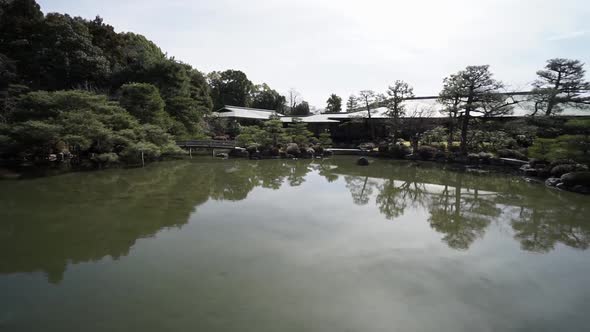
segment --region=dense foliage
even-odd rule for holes
[[[295,116],[305,116],[311,113],[309,104],[292,88],[285,97],[265,83],[255,84],[240,70],[216,71],[206,74],[167,55],[156,44],[139,34],[117,31],[98,17],[92,20],[56,13],[43,14],[35,0],[0,0],[0,159],[37,162],[70,156],[75,160],[90,160],[100,164],[122,161],[135,163],[141,155],[149,160],[167,154],[179,153],[173,140],[197,138],[237,138],[242,146],[255,145],[267,148],[293,143],[303,147],[314,145],[317,140],[307,128],[307,124],[297,120],[285,125],[276,118],[256,126],[242,126],[235,121],[209,116],[212,111],[228,105],[268,109]],[[533,157],[550,161],[569,158],[588,164],[590,122],[552,117],[566,107],[585,108],[590,105],[590,83],[585,80],[584,64],[577,60],[549,59],[544,69],[538,71],[529,100],[535,105],[532,115],[546,115],[525,118],[505,123],[488,121],[497,116],[511,114],[513,105],[521,101],[506,93],[504,84],[495,79],[488,65],[470,66],[444,79],[438,101],[446,118],[445,123],[426,121],[431,115],[428,111],[407,108],[404,101],[414,97],[413,87],[399,79],[383,94],[364,89],[346,101],[346,111],[361,110],[364,115],[347,123],[361,126],[370,139],[390,155],[406,155],[409,148],[417,153],[421,145],[449,154],[490,153],[517,158]],[[326,113],[342,112],[342,98],[332,93],[327,102]],[[374,119],[372,115],[377,107],[387,107],[390,119]],[[326,145],[332,144],[330,134],[324,131],[319,138]],[[376,120],[386,128],[377,135]]]
[[[177,149],[170,149],[173,139],[195,138],[216,135],[210,129],[215,126],[203,121],[211,111],[224,105],[248,106],[282,111],[286,98],[265,84],[253,85],[243,72],[236,70],[227,70],[206,75],[188,65],[168,56],[155,44],[142,35],[126,32],[118,32],[99,17],[92,20],[56,13],[43,14],[35,0],[0,0],[0,109],[1,155],[3,159],[42,161],[61,153],[90,158],[96,154],[113,153],[108,157],[98,158],[107,162],[130,159],[133,149],[154,157]],[[127,122],[114,126],[110,117]],[[149,139],[159,134],[162,139]]]
[[[331,94],[327,101],[326,102],[327,104],[325,112],[328,113],[337,113],[342,111],[342,98],[338,96],[335,94]]]
[[[281,151],[290,153],[288,149],[293,148],[300,152],[300,149],[305,149],[309,147],[314,147],[317,149],[330,146],[332,143],[329,133],[321,133],[318,138],[314,137],[313,133],[306,128],[308,124],[295,117],[285,129],[282,122],[277,118],[273,118],[259,126],[257,125],[243,127],[240,134],[236,139],[239,145],[265,153],[276,154]]]
[[[77,161],[86,158],[100,164],[122,161],[130,163],[140,163],[142,152],[146,160],[156,159],[162,155],[181,153],[170,135],[160,127],[153,124],[140,122],[116,102],[109,101],[105,96],[77,90],[52,92],[40,91],[27,93],[20,98],[14,108],[14,112],[8,114],[10,125],[0,126],[0,139],[4,154],[17,156],[32,161],[41,161],[53,154],[57,158],[63,158],[72,153]]]
[[[590,120],[586,119],[582,120],[570,120],[565,123],[561,129],[565,134],[553,138],[541,137],[536,138],[533,144],[529,149],[529,155],[532,157],[552,161],[568,159],[572,159],[583,163],[590,164]]]

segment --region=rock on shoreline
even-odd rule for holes
[[[550,187],[555,187],[559,189],[566,190],[578,193],[585,194],[590,194],[590,172],[586,171],[580,172],[572,172],[564,174],[560,178],[554,177],[548,178],[545,182],[546,185]]]

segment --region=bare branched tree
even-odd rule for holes
[[[298,105],[301,101],[301,94],[297,91],[295,89],[291,88],[288,92],[288,99],[290,112],[294,112],[293,111]]]
[[[425,132],[433,127],[433,125],[429,119],[435,114],[435,110],[433,106],[428,106],[416,105],[413,110],[407,112],[406,116],[402,122],[404,130],[408,133],[413,150],[417,151],[419,142]]]

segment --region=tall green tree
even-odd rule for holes
[[[458,79],[451,75],[443,81],[443,88],[439,94],[437,102],[443,106],[441,112],[447,115],[447,128],[448,132],[447,139],[447,147],[451,147],[453,145],[456,128],[458,124],[458,120],[462,110],[462,98],[461,91],[454,88],[455,84]]]
[[[164,101],[160,95],[158,88],[153,85],[145,83],[132,83],[123,85],[120,90],[119,104],[132,115],[138,119],[140,123],[156,124],[166,129],[169,125],[169,120],[166,113],[164,111]]]
[[[385,105],[388,109],[389,116],[393,117],[394,119],[398,119],[405,114],[406,110],[404,103],[406,99],[414,97],[413,88],[409,84],[405,82],[400,80],[396,80],[393,85],[389,87],[386,93]]]
[[[458,109],[461,114],[462,119],[461,130],[461,150],[463,154],[467,154],[468,146],[468,135],[470,120],[474,114],[481,114],[488,116],[507,114],[513,110],[509,107],[512,103],[507,101],[507,97],[499,93],[504,86],[501,82],[494,79],[488,65],[480,66],[469,66],[455,74],[451,75],[444,80],[444,86],[438,98],[459,97],[459,102]]]
[[[334,113],[341,112],[342,110],[342,98],[338,96],[335,94],[331,94],[327,101],[327,104],[325,112],[328,113]]]
[[[91,37],[92,44],[102,50],[104,57],[108,60],[111,73],[120,71],[127,65],[124,51],[125,47],[125,35],[115,32],[114,27],[105,23],[100,16],[96,16],[94,20],[84,22],[87,27]]]
[[[347,101],[346,106],[346,110],[347,112],[351,112],[355,111],[358,107],[358,101],[355,95],[350,95]]]
[[[538,78],[534,83],[533,97],[535,108],[533,115],[536,115],[538,111],[543,111],[546,116],[554,115],[563,111],[563,107],[569,107],[582,108],[586,109],[590,107],[590,97],[587,95],[590,90],[590,82],[585,80],[585,72],[584,65],[581,61],[561,58],[557,58],[548,60],[544,70],[537,71]]]
[[[390,121],[391,128],[395,137],[398,137],[401,129],[401,119],[406,113],[406,108],[404,102],[406,99],[414,96],[412,87],[407,83],[400,80],[396,80],[393,85],[388,87],[386,94],[383,98],[384,103],[388,110],[387,114],[392,118]]]
[[[283,128],[283,124],[278,117],[272,117],[270,120],[265,122],[263,128],[270,138],[271,143],[273,148],[280,144],[284,144],[288,142],[288,139],[285,133],[285,129]]]
[[[110,80],[111,91],[115,91],[120,88],[123,84],[134,82],[154,83],[157,75],[153,69],[157,64],[167,60],[166,56],[158,46],[142,35],[131,33],[122,33],[118,35],[121,41],[120,51],[116,50],[111,50],[105,51],[105,56],[117,59],[119,55],[116,53],[120,52],[121,59],[121,63],[111,63],[113,70]],[[91,31],[96,30],[103,31],[108,30],[108,27],[102,27],[90,27]],[[98,23],[93,24],[98,26]]]
[[[191,89],[191,78],[189,74],[189,67],[186,65],[173,59],[165,59],[156,62],[144,71],[140,81],[154,85],[159,89],[161,95],[164,100],[171,98],[180,96],[185,97],[190,97]]]
[[[213,102],[211,98],[210,92],[210,88],[206,79],[205,75],[199,71],[191,68],[189,72],[190,82],[190,98],[193,99],[202,113],[208,113],[212,110],[213,106]]]
[[[309,143],[309,139],[313,136],[313,133],[307,129],[308,125],[299,118],[293,118],[291,123],[289,123],[285,133],[290,137],[290,141],[295,143],[301,146],[307,145]]]
[[[301,116],[306,116],[310,114],[310,107],[307,101],[302,101],[302,102],[296,105],[294,109],[292,109],[290,115]]]
[[[238,70],[227,70],[220,72],[213,72],[208,75],[209,83],[211,87],[211,95],[214,105],[214,109],[219,109],[226,105],[241,106],[248,106],[250,102],[250,97],[253,86],[252,82],[247,78],[246,74]]]
[[[4,57],[10,61],[14,67],[14,72],[19,74],[19,82],[28,85],[34,80],[38,79],[39,71],[38,55],[39,49],[39,42],[44,16],[38,4],[33,0],[21,0],[17,1],[5,0],[0,0],[0,54],[4,54]]]
[[[73,18],[66,14],[49,13],[45,18],[41,37],[40,50],[37,55],[37,60],[39,64],[39,77],[36,86],[49,90],[74,89],[95,89],[105,86],[110,72],[109,63],[100,48],[92,44],[92,37],[84,21],[79,18]]]
[[[272,89],[265,83],[253,86],[251,97],[251,101],[250,106],[256,108],[274,110],[282,113],[286,100],[287,99],[275,90]]]

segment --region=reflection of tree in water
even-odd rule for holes
[[[344,176],[346,187],[350,192],[352,196],[354,204],[361,205],[365,205],[369,202],[370,198],[373,193],[373,189],[377,186],[377,182],[371,179],[367,176],[362,177],[356,176]]]
[[[396,186],[396,180],[386,180],[379,189],[379,193],[375,199],[381,213],[388,219],[392,220],[402,215],[410,202],[411,198],[407,196],[409,193],[408,188],[411,184],[411,182],[405,182],[398,186]]]
[[[476,177],[472,175],[442,171],[436,168],[396,166],[366,168],[358,167],[348,160],[294,161],[272,160],[256,161],[236,160],[222,161],[171,162],[151,165],[143,169],[74,173],[32,180],[4,181],[0,197],[0,273],[44,271],[51,282],[59,282],[68,264],[98,260],[108,255],[115,259],[127,255],[137,239],[153,236],[163,228],[183,226],[197,207],[209,200],[242,200],[256,187],[278,189],[284,184],[295,186],[301,185],[310,171],[314,170],[330,182],[342,175],[355,204],[366,205],[375,195],[375,203],[385,218],[392,219],[399,217],[410,207],[424,207],[430,212],[429,222],[433,229],[444,234],[444,240],[450,247],[464,249],[484,234],[486,227],[501,215],[498,206],[513,213],[511,225],[524,250],[546,252],[552,250],[558,242],[574,248],[588,249],[590,241],[589,208],[586,197],[569,193],[557,193],[517,183],[506,177]]]
[[[3,182],[3,189],[0,193],[0,274],[7,273],[43,271],[47,273],[49,282],[59,283],[68,264],[99,260],[106,256],[116,259],[126,255],[138,239],[152,236],[162,229],[169,227],[180,227],[186,223],[196,207],[204,203],[209,199],[234,201],[246,198],[249,192],[257,186],[277,189],[288,179],[292,185],[301,184],[308,170],[309,160],[293,163],[236,160],[224,161],[211,160],[191,162],[184,161],[154,164],[142,169],[116,169],[103,171],[67,174],[31,180]]]
[[[113,170],[97,172],[75,173],[41,179],[3,183],[5,190],[0,191],[0,273],[27,272],[41,270],[46,272],[50,281],[59,282],[68,263],[94,261],[108,255],[115,259],[127,255],[137,239],[151,236],[163,228],[170,227],[179,227],[186,223],[195,206],[208,200],[209,176],[193,178],[188,164],[171,164],[167,167],[130,170]]]
[[[338,180],[339,176],[333,172],[335,166],[331,163],[329,161],[325,161],[325,163],[323,160],[318,163],[319,164],[315,164],[318,171],[319,175],[323,176],[327,181],[331,183],[337,180]]]
[[[305,160],[298,160],[289,162],[289,166],[290,172],[287,178],[289,185],[294,187],[300,185],[305,182],[305,177],[310,170],[309,166],[309,162]]]
[[[569,193],[558,193],[551,191],[547,191],[539,195],[524,195],[520,197],[516,216],[512,218],[511,223],[515,233],[514,238],[521,242],[521,248],[528,251],[539,252],[548,252],[554,249],[557,243],[561,243],[570,247],[580,249],[588,249],[590,242],[590,225],[589,221],[590,210],[587,203],[581,202],[582,197]]]
[[[345,175],[346,186],[350,190],[354,203],[361,205],[368,204],[374,188],[378,190],[375,202],[381,213],[388,219],[392,220],[403,215],[408,207],[419,208],[419,207],[428,208],[430,215],[429,221],[433,229],[446,235],[442,238],[450,247],[458,249],[467,249],[471,243],[484,234],[485,229],[491,221],[500,216],[501,211],[493,201],[494,194],[480,194],[477,189],[464,191],[461,180],[464,174],[444,172],[435,168],[403,167],[388,175],[395,177],[386,179],[380,184],[374,179],[364,176],[355,176]],[[449,185],[451,174],[456,178],[453,182],[454,186]],[[428,187],[428,183],[433,183],[438,185]],[[435,188],[443,188],[442,191]]]
[[[417,182],[416,169],[414,168],[405,172],[402,180],[397,180],[391,179],[385,180],[379,188],[379,192],[376,198],[376,203],[380,211],[387,219],[392,220],[402,215],[408,206],[416,207],[421,206],[425,206],[429,198],[428,192],[426,189],[426,183]]]
[[[230,161],[230,162],[216,165],[213,176],[211,177],[210,198],[217,200],[222,200],[237,201],[245,199],[250,191],[259,185],[259,181],[256,175],[258,174],[256,165],[251,163],[242,163],[235,161]]]
[[[281,160],[269,160],[267,161],[261,161],[261,163],[264,163],[264,170],[257,169],[257,176],[263,188],[275,189],[279,189],[284,182],[286,178],[291,172],[291,167]]]
[[[464,191],[461,185],[461,174],[453,187],[445,185],[442,191],[432,202],[430,209],[430,217],[428,220],[433,229],[444,234],[443,240],[452,248],[459,249],[467,249],[478,238],[482,237],[491,221],[500,216],[501,210],[493,203],[494,194],[480,195],[478,189]]]

